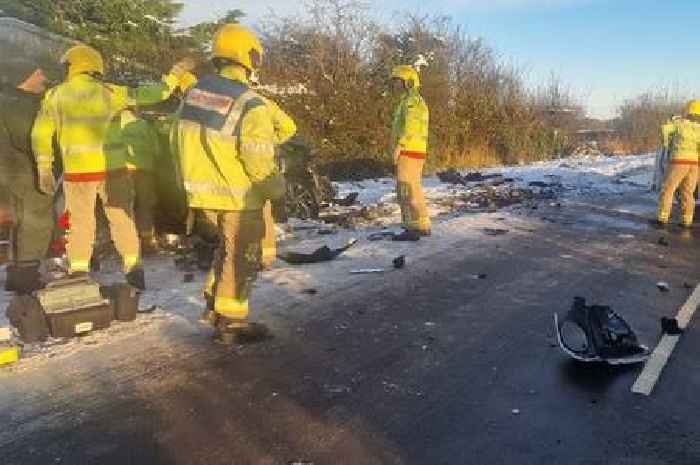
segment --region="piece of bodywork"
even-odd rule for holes
[[[358,242],[357,239],[352,239],[344,246],[339,248],[333,249],[327,246],[320,247],[311,253],[302,253],[289,251],[279,255],[279,258],[290,264],[307,264],[327,262],[333,260],[352,247]]]
[[[565,353],[576,360],[583,362],[604,362],[613,365],[641,363],[648,359],[651,352],[647,347],[640,344],[634,332],[624,319],[609,307],[595,305],[587,307],[585,299],[577,297],[571,309],[562,320],[555,313],[554,320],[558,344]]]

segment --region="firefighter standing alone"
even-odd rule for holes
[[[275,162],[275,146],[278,141],[275,125],[275,105],[250,89],[250,75],[262,65],[263,49],[257,37],[247,29],[237,24],[226,24],[216,32],[213,42],[213,63],[217,70],[216,74],[202,77],[187,94],[176,118],[175,135],[181,177],[190,207],[202,211],[210,223],[217,225],[220,244],[205,290],[208,309],[216,328],[216,340],[226,344],[241,342],[264,335],[263,327],[249,323],[249,300],[253,283],[261,264],[261,242],[265,232],[262,209],[267,201],[279,198],[285,194],[285,184]]]
[[[427,154],[429,119],[429,109],[419,92],[420,82],[418,73],[412,66],[396,66],[391,73],[394,91],[401,93],[401,99],[394,113],[392,129],[392,139],[393,159],[396,166],[397,192],[405,232],[397,236],[397,240],[410,239],[416,236],[427,236],[431,234],[431,223],[422,187],[422,174]]]
[[[671,120],[662,127],[662,137],[665,150],[670,153],[670,166],[665,176],[659,199],[657,219],[653,224],[658,227],[664,227],[669,223],[675,191],[680,188],[681,206],[681,227],[690,228],[693,222],[695,207],[695,193],[698,183],[698,167],[700,152],[700,100],[689,102],[685,117]]]

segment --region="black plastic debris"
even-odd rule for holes
[[[664,334],[673,335],[679,335],[683,334],[684,330],[680,328],[677,319],[664,317],[661,320],[661,324],[662,330]]]
[[[509,231],[505,229],[491,228],[483,228],[482,231],[485,234],[491,236],[498,236],[507,234]]]
[[[359,196],[359,192],[351,192],[344,198],[335,199],[334,198],[333,203],[339,206],[348,207],[353,205],[356,203]]]
[[[406,258],[403,254],[393,260],[393,265],[395,269],[401,269],[405,267],[406,263]]]
[[[450,169],[445,171],[437,173],[437,176],[440,181],[446,183],[451,184],[466,185],[467,181],[461,174],[454,169]],[[477,172],[473,174],[478,174]]]
[[[378,241],[388,239],[394,239],[392,238],[396,236],[396,233],[392,231],[379,231],[381,232],[376,232],[369,235],[368,235],[367,239],[370,241]]]
[[[348,244],[340,248],[332,249],[327,246],[324,246],[311,253],[288,252],[279,255],[279,258],[290,264],[311,264],[332,261],[357,243],[357,239],[352,239]]]
[[[313,288],[303,289],[302,292],[304,294],[310,295],[314,295],[318,294],[319,291],[317,289]]]
[[[412,230],[406,230],[401,233],[393,236],[391,241],[404,242],[415,242],[420,240],[421,236],[419,232]]]
[[[667,247],[670,245],[668,241],[665,237],[661,236],[657,241],[658,245]]]
[[[555,327],[558,342],[561,349],[569,356],[579,361],[586,362],[606,362],[613,365],[639,363],[648,359],[650,352],[648,348],[639,344],[637,337],[631,328],[622,317],[607,306],[592,305],[588,306],[584,298],[576,297],[571,309],[564,318],[560,320],[557,314],[554,315]]]
[[[664,282],[660,282],[656,285],[660,292],[666,293],[670,292],[670,287],[668,283]]]

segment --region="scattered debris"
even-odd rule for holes
[[[568,259],[572,259],[575,258],[571,255],[567,254],[562,254],[564,255],[560,255],[560,258],[570,260]]]
[[[358,192],[350,192],[345,198],[339,199],[334,199],[333,202],[334,204],[339,206],[348,207],[354,205],[357,201],[359,194]]]
[[[623,318],[607,306],[587,306],[584,298],[576,297],[572,307],[564,319],[560,321],[557,314],[553,315],[558,344],[564,352],[576,360],[584,362],[606,362],[612,365],[638,363],[642,362],[648,359],[651,353],[647,347],[639,344],[636,335]]]
[[[679,335],[683,334],[684,330],[679,327],[678,321],[676,318],[672,318],[662,317],[661,320],[661,325],[663,333],[670,335]]]
[[[658,282],[656,285],[657,287],[660,291],[665,293],[670,292],[670,287],[668,283],[664,282]]]
[[[487,275],[485,274],[472,274],[474,275],[469,275],[469,278],[476,280],[483,280],[487,278]]]
[[[287,252],[278,256],[281,259],[290,264],[308,264],[332,261],[357,243],[357,239],[351,239],[348,244],[340,248],[332,249],[327,246],[322,247],[309,254],[310,253]]]
[[[288,462],[288,465],[314,465],[314,462],[305,460],[293,460]]]
[[[384,231],[376,232],[371,234],[366,238],[370,241],[378,241],[386,239],[393,239],[396,235],[396,233],[392,231],[386,230],[382,230]]]
[[[667,239],[663,236],[658,239],[658,245],[668,247],[670,244]]]
[[[353,274],[372,274],[381,273],[385,272],[385,270],[380,268],[369,268],[365,269],[361,269],[351,270],[350,273]]]
[[[410,230],[405,230],[399,234],[392,237],[392,241],[403,242],[416,242],[421,239],[421,235],[418,231]]]
[[[511,412],[514,415],[519,415],[521,413],[520,409],[512,409]]]
[[[489,236],[498,236],[507,234],[510,231],[505,229],[491,228],[483,228],[481,231],[485,234]]]
[[[406,262],[406,258],[403,254],[393,260],[393,265],[395,269],[401,269],[405,267]]]
[[[183,282],[186,283],[191,283],[195,281],[195,277],[194,273],[185,273],[183,277]]]
[[[334,228],[326,228],[322,229],[319,229],[317,232],[318,235],[336,235],[338,232],[338,230]]]
[[[309,288],[302,290],[303,295],[304,294],[310,295],[314,295],[318,294],[319,291],[317,289],[313,288]]]

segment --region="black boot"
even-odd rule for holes
[[[265,325],[258,323],[252,323],[245,319],[232,319],[218,316],[214,341],[220,344],[229,346],[232,345],[252,344],[263,341],[271,337],[269,330]]]
[[[136,288],[142,291],[146,289],[144,269],[139,267],[134,269],[126,274],[126,279],[127,283]]]
[[[204,325],[211,326],[215,328],[217,327],[218,316],[214,309],[214,304],[215,300],[213,296],[205,295],[206,307],[198,321]]]
[[[656,219],[652,219],[654,220],[649,220],[649,225],[654,229],[660,230],[664,230],[668,229],[668,223],[666,222],[662,222]]]
[[[37,259],[33,261],[20,261],[8,266],[5,287],[7,291],[15,292],[19,295],[29,294],[44,287],[39,270],[40,263]]]

